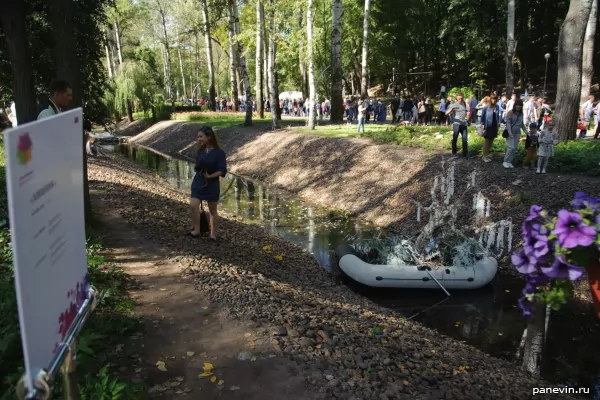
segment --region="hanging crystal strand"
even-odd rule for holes
[[[496,246],[499,253],[500,254],[503,252],[504,248],[504,238],[505,226],[504,221],[500,221],[497,225],[498,225],[497,238]]]

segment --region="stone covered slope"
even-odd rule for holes
[[[243,224],[226,215],[220,226],[220,242],[214,243],[184,237],[189,225],[187,196],[171,188],[150,171],[118,157],[105,160],[90,159],[90,188],[99,192],[108,206],[117,211],[149,239],[169,251],[171,258],[189,267],[187,272],[194,276],[198,288],[215,304],[229,310],[231,316],[255,321],[264,327],[260,340],[270,343],[274,350],[295,360],[301,366],[307,386],[319,393],[319,398],[370,399],[468,399],[530,399],[533,387],[549,386],[520,371],[518,366],[490,356],[472,347],[450,339],[417,323],[396,317],[393,313],[373,304],[332,279],[309,254],[280,238],[268,235],[262,228]],[[569,398],[554,394],[549,396],[539,395],[534,398]]]

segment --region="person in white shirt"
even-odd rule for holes
[[[68,108],[72,101],[72,89],[69,82],[59,80],[52,83],[50,87],[49,107],[40,112],[38,116],[38,120],[50,117],[59,113]]]
[[[13,101],[11,104],[10,109],[10,113],[8,116],[9,119],[12,125],[12,127],[17,127],[18,123],[16,109],[16,103]]]
[[[595,113],[595,130],[594,139],[598,139],[598,136],[600,133],[599,125],[600,121],[600,102],[599,102],[596,107],[594,111]]]
[[[506,109],[506,113],[513,110],[514,105],[516,100],[517,100],[517,95],[516,93],[512,93],[511,98],[507,103]]]
[[[589,127],[591,119],[593,114],[594,108],[593,104],[595,97],[592,95],[590,95],[587,101],[583,103],[580,107],[580,118],[582,122],[586,129],[581,131],[580,137],[586,137],[586,132]]]
[[[535,97],[534,95],[530,95],[528,100],[524,105],[523,114],[524,112],[524,123],[526,127],[533,123],[537,123],[538,119],[535,104]]]

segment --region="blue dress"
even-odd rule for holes
[[[197,153],[196,158],[196,167],[197,171],[192,182],[191,189],[191,197],[196,199],[203,200],[210,202],[217,202],[220,197],[220,177],[208,180],[206,180],[202,174],[204,169],[209,175],[219,171],[223,172],[223,177],[227,172],[227,165],[225,152],[221,149],[213,149],[208,151],[204,150]]]

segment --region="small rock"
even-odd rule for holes
[[[274,328],[272,331],[272,335],[275,336],[286,336],[288,333],[286,328],[282,326],[281,326]]]
[[[339,380],[335,379],[333,379],[329,381],[329,386],[332,387],[336,387],[340,384]]]
[[[312,330],[307,330],[305,334],[306,337],[310,338],[314,338],[315,336],[315,332]]]
[[[288,329],[287,331],[287,335],[290,337],[300,337],[300,332],[298,330],[292,329]]]
[[[323,340],[327,340],[329,337],[329,336],[325,331],[321,330],[320,329],[317,333]]]
[[[329,381],[333,380],[334,378],[334,376],[332,375],[327,374],[329,375],[325,375],[325,378]]]
[[[232,391],[236,391],[242,389],[238,386],[230,386],[229,390]]]
[[[243,351],[238,354],[237,359],[241,361],[245,361],[250,360],[253,356],[251,355],[253,354],[248,351]]]
[[[386,366],[390,365],[392,363],[391,359],[387,358],[383,360],[383,365]]]
[[[314,341],[308,338],[302,338],[299,340],[299,344],[304,347],[313,347],[314,345]]]

